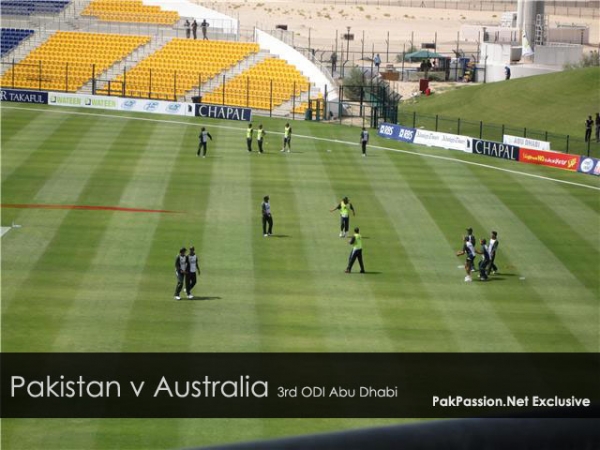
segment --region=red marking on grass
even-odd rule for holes
[[[99,206],[77,205],[59,205],[37,204],[0,204],[0,208],[40,209],[58,209],[81,210],[94,210],[109,211],[132,212],[159,213],[179,213],[178,211],[149,209],[131,208],[108,206]]]

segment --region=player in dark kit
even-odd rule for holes
[[[197,156],[203,155],[201,156],[204,158],[206,157],[207,149],[207,145],[209,138],[212,142],[212,137],[208,131],[206,131],[205,127],[202,127],[201,131],[199,135],[199,145],[197,153]]]
[[[269,201],[269,196],[265,196],[263,201],[261,205],[262,225],[263,229],[263,237],[267,237],[272,235],[273,221]],[[266,228],[268,224],[268,229]]]
[[[476,252],[482,256],[482,258],[479,262],[478,269],[479,267],[479,277],[482,281],[486,281],[488,279],[487,270],[488,266],[490,262],[490,258],[486,239],[481,239],[480,242],[481,247],[481,251]]]
[[[362,156],[366,158],[366,154],[367,144],[369,140],[369,134],[365,127],[363,127],[360,136],[360,141],[362,152]]]
[[[497,232],[492,230],[489,243],[488,250],[490,258],[489,271],[490,273],[494,274],[498,271],[498,267],[495,264],[495,259],[499,243],[497,236]]]
[[[177,283],[175,291],[174,300],[181,300],[180,294],[183,287],[185,278],[188,271],[189,263],[188,257],[186,255],[186,248],[184,247],[180,249],[179,255],[177,255],[175,262],[175,271],[177,279]]]
[[[354,236],[350,239],[349,244],[353,246],[352,250],[350,254],[347,267],[344,273],[351,273],[352,267],[355,261],[358,260],[360,267],[360,273],[365,273],[362,255],[362,237],[360,234],[359,229],[357,226],[354,230]]]
[[[456,253],[457,256],[466,255],[465,266],[464,266],[466,274],[465,278],[465,282],[471,282],[472,280],[470,273],[472,272],[475,256],[475,250],[473,245],[471,242],[469,235],[464,237],[464,241],[462,250]]]
[[[192,245],[189,250],[190,250],[188,257],[188,271],[186,275],[186,291],[189,299],[193,299],[194,297],[191,292],[197,282],[197,278],[196,274],[200,275],[199,261],[199,256],[195,253],[195,249]]]
[[[246,133],[247,150],[248,152],[252,152],[252,145],[253,135],[254,131],[251,123],[250,123],[247,128]]]

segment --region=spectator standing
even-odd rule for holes
[[[261,205],[262,222],[263,232],[263,237],[267,237],[272,235],[273,221],[269,200],[269,195],[265,196]],[[267,227],[268,224],[268,229]]]
[[[188,19],[186,19],[184,25],[186,35],[186,39],[187,37],[189,40],[191,33],[191,25]]]
[[[207,19],[203,19],[203,20],[200,26],[201,26],[202,33],[203,37],[203,40],[208,40],[207,34],[207,30],[209,26],[209,23],[205,20]]]
[[[196,40],[197,38],[197,29],[198,25],[196,20],[194,19],[191,25],[192,32],[193,36],[193,39]]]
[[[505,66],[505,79],[508,80],[511,78],[511,70],[509,66]]]
[[[201,131],[199,135],[199,145],[197,153],[197,157],[201,155],[204,159],[206,156],[208,139],[212,140],[212,137],[208,131],[206,131],[205,127],[202,127]]]
[[[595,122],[595,136],[597,144],[599,141],[600,143],[600,113],[596,113]]]
[[[381,59],[379,54],[377,53],[374,58],[373,61],[377,72],[379,72],[380,65],[381,63]]]
[[[332,76],[336,70],[337,64],[337,53],[334,51],[332,54],[330,59],[331,63],[331,68]]]

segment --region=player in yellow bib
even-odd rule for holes
[[[345,271],[347,273],[351,273],[352,267],[355,261],[358,260],[360,267],[360,273],[365,273],[365,271],[362,256],[362,237],[360,234],[359,229],[357,226],[354,230],[354,236],[350,239],[349,244],[353,246],[352,250],[350,254],[347,267]]]
[[[340,209],[340,232],[339,237],[343,238],[347,235],[349,228],[349,212],[352,211],[353,215],[355,215],[355,211],[353,207],[348,198],[349,197],[344,197],[338,205],[334,208],[329,211],[332,212]]]

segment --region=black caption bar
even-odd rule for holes
[[[600,353],[559,354],[480,354],[300,353],[209,353],[205,354],[123,353],[75,353],[71,354],[1,353],[1,418],[440,418],[493,417],[600,417]]]

